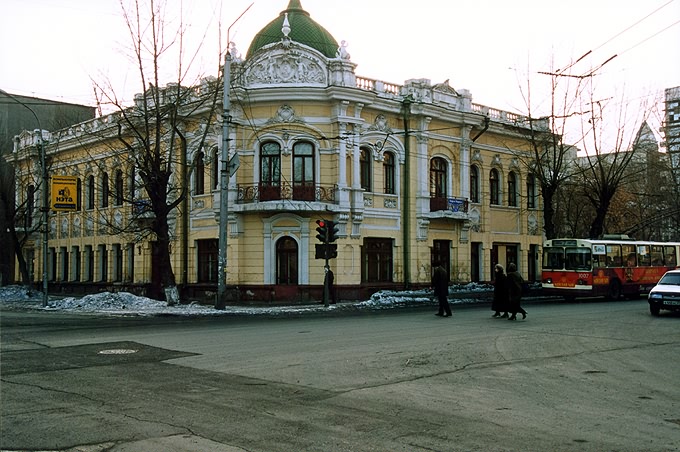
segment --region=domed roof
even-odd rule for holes
[[[280,42],[283,36],[282,28],[286,12],[288,15],[288,20],[291,30],[288,37],[293,41],[306,45],[317,50],[329,58],[335,58],[338,48],[338,43],[328,31],[312,19],[309,13],[302,8],[299,0],[290,0],[289,4],[286,10],[282,11],[278,17],[272,21],[258,32],[254,38],[247,52],[246,58],[248,58],[261,48],[272,43]]]

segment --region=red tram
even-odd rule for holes
[[[542,292],[547,295],[559,295],[569,299],[580,297],[605,297],[616,300],[622,296],[636,297],[649,291],[668,270],[678,268],[678,257],[680,253],[680,243],[672,242],[660,242],[636,241],[631,239],[597,240],[568,238],[547,240],[544,244],[542,266]]]

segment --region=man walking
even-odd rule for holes
[[[436,314],[438,316],[450,317],[452,314],[448,300],[448,294],[449,276],[447,270],[442,266],[440,261],[435,261],[434,265],[435,265],[432,276],[432,286],[434,294],[438,298],[439,308]]]

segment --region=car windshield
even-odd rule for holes
[[[671,273],[666,273],[660,280],[658,284],[663,285],[680,285],[680,273],[676,273],[670,274]]]

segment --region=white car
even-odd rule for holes
[[[663,275],[657,284],[648,294],[648,301],[651,314],[655,316],[659,315],[661,309],[676,311],[680,311],[680,269],[669,271]]]

